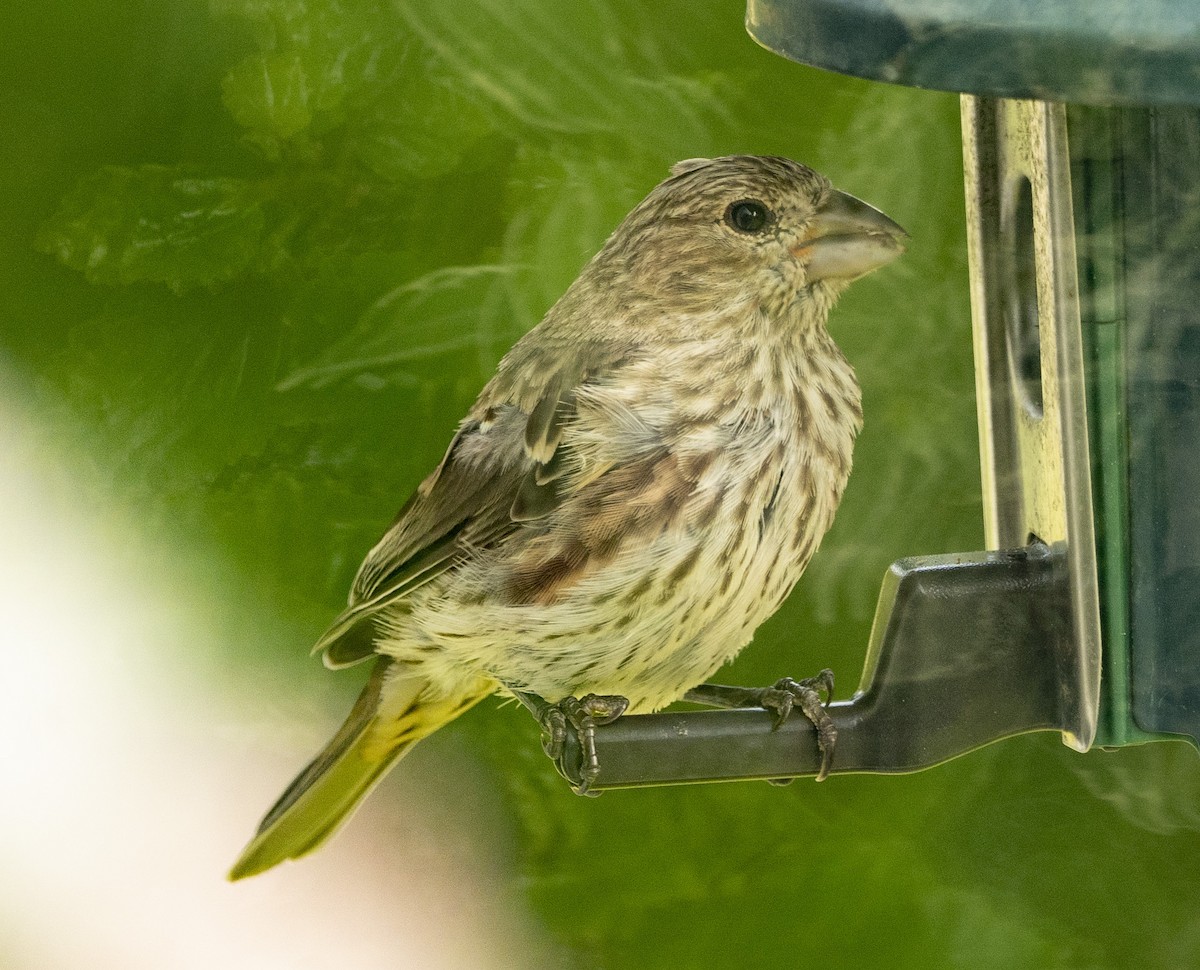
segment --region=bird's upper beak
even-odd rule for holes
[[[792,255],[805,264],[809,280],[827,279],[854,280],[890,262],[903,253],[908,233],[899,225],[874,207],[848,194],[833,190],[826,201],[810,220],[803,239],[791,248]]]

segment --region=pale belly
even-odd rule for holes
[[[652,711],[667,705],[707,679],[750,641],[756,628],[777,609],[801,575],[831,521],[842,483],[831,480],[832,468],[790,465],[770,482],[746,482],[737,499],[702,531],[679,529],[660,536],[651,544],[623,550],[610,565],[584,578],[553,603],[512,605],[490,602],[466,604],[456,601],[453,576],[432,584],[396,624],[398,636],[380,645],[384,651],[420,664],[431,681],[453,691],[453,685],[482,674],[505,686],[529,690],[551,701],[589,693],[622,695],[630,699],[630,711]]]

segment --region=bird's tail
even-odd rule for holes
[[[384,775],[416,742],[448,722],[487,695],[487,691],[432,700],[424,696],[429,683],[389,657],[379,657],[369,680],[343,725],[327,745],[292,782],[263,819],[255,835],[231,869],[228,879],[235,880],[260,873],[287,859],[298,858],[316,849],[336,832]]]

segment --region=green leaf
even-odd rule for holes
[[[193,177],[176,168],[148,165],[135,168],[107,167],[79,183],[40,230],[35,242],[37,248],[58,258],[64,264],[85,274],[89,281],[102,284],[163,283],[177,292],[200,286],[213,286],[241,275],[256,257],[264,234],[265,222],[260,189],[255,183],[233,178]]]
[[[237,122],[246,129],[249,140],[274,160],[290,145],[302,145],[340,127],[367,108],[393,84],[409,53],[406,33],[391,5],[383,2],[342,3],[338,0],[214,0],[212,7],[216,14],[245,21],[261,49],[232,68],[222,83],[224,102]]]
[[[435,65],[412,67],[386,98],[378,98],[354,129],[353,144],[358,158],[375,174],[390,181],[425,180],[445,175],[464,162],[483,138],[496,130],[488,115],[460,82]]]
[[[309,126],[313,118],[314,101],[318,95],[316,79],[310,77],[301,58],[295,52],[265,56],[257,55],[248,58],[232,69],[223,82],[225,104],[238,123],[251,130],[260,144],[268,145],[294,137]]]

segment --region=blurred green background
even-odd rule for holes
[[[554,774],[523,711],[485,703],[417,749],[342,836],[316,857],[233,888],[220,880],[272,798],[343,717],[361,673],[328,674],[306,649],[341,605],[358,561],[445,448],[454,427],[508,345],[537,321],[624,214],[680,158],[737,152],[788,154],[905,224],[914,239],[904,260],[852,288],[830,324],[864,386],[866,424],[840,517],[797,591],[722,680],[756,685],[833,666],[845,695],[857,680],[882,571],[899,556],[982,546],[957,98],[840,78],[779,60],[748,40],[737,0],[656,2],[236,0],[56,2],[0,9],[0,281],[0,413],[11,488],[0,515],[11,540],[0,548],[9,699],[6,750],[24,768],[0,783],[9,811],[0,856],[12,878],[0,900],[0,964],[19,969],[77,965],[51,928],[116,887],[133,903],[77,928],[95,967],[541,966],[635,968],[777,964],[885,967],[1200,967],[1200,784],[1194,752],[1170,744],[1077,756],[1050,734],[1010,740],[918,776],[628,791],[580,800]],[[52,741],[52,726],[71,739],[102,735],[83,775],[48,763],[81,747]],[[98,644],[99,613],[144,623]],[[94,694],[110,700],[88,719],[78,705]],[[402,943],[425,932],[424,956]]]

